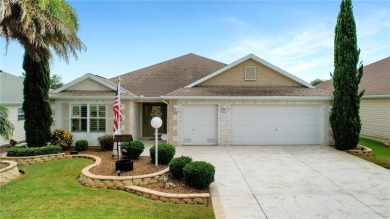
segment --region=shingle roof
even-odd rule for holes
[[[363,67],[364,73],[359,86],[360,90],[365,88],[365,95],[385,95],[390,94],[390,57],[381,60]],[[317,85],[316,87],[320,89],[326,90],[332,92],[334,91],[333,84],[333,80],[329,80],[324,82]]]
[[[313,88],[300,87],[282,86],[199,86],[201,87],[184,88],[180,89],[169,94],[166,96],[331,96],[331,93],[327,91]]]
[[[226,66],[226,64],[190,53],[186,55],[179,57],[157,64],[119,76],[123,79],[121,86],[130,91],[138,95],[142,95],[146,97],[159,97],[181,88],[214,72]],[[117,77],[110,79],[116,82],[118,77]]]

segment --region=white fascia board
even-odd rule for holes
[[[0,105],[7,106],[14,106],[21,105],[24,103],[22,102],[1,102]]]
[[[285,76],[309,88],[315,88],[315,87],[301,79],[277,67],[254,55],[250,54],[230,64],[219,70],[188,85],[184,88],[191,88],[215,76],[220,74],[233,67],[248,60],[249,59],[253,59],[258,62],[268,67]]]
[[[116,87],[102,80],[90,73],[88,73],[84,75],[83,76],[76,79],[55,90],[51,92],[54,93],[59,93],[81,82],[89,78],[111,89],[115,91],[116,89]]]
[[[174,99],[181,100],[331,100],[334,98],[330,96],[162,96],[163,99],[172,100],[176,100]]]
[[[138,97],[137,101],[135,102],[161,102],[163,101],[162,97]]]
[[[105,100],[110,99],[114,101],[115,97],[116,96],[49,96],[50,100],[76,100],[81,99],[86,100],[84,99],[91,100]],[[122,99],[129,100],[137,100],[138,98],[139,97],[134,97],[124,96],[126,97],[121,96],[121,101]]]
[[[371,99],[386,98],[390,98],[390,94],[387,94],[383,95],[365,95],[361,98],[364,99]]]

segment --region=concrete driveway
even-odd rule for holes
[[[390,171],[376,165],[343,152],[338,151],[328,146],[240,146],[222,147],[212,146],[208,147],[202,146],[190,147],[176,147],[176,154],[190,156],[195,160],[205,160],[216,166],[216,180],[211,186],[213,205],[217,218],[348,218],[390,218]]]

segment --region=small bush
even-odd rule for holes
[[[127,152],[123,153],[124,156],[131,159],[138,159],[141,153],[143,152],[145,147],[144,146],[143,142],[139,141],[140,140],[134,140],[136,141],[132,141],[130,144],[125,142],[120,144],[122,149],[126,149]]]
[[[100,144],[101,149],[102,151],[106,151],[113,150],[114,141],[113,136],[114,135],[104,135],[106,136],[102,136],[98,138],[98,140]]]
[[[15,146],[17,143],[18,142],[13,139],[10,139],[9,143],[11,146]]]
[[[83,151],[87,150],[88,145],[88,141],[86,140],[78,140],[77,142],[76,140],[75,147],[76,151]]]
[[[191,162],[192,162],[192,158],[185,156],[180,156],[182,157],[175,158],[170,162],[169,167],[170,173],[172,174],[173,178],[180,180],[183,179],[183,169],[185,165]]]
[[[169,164],[169,163],[172,159],[175,153],[175,149],[172,145],[168,144],[159,144],[158,147],[158,163],[161,164]],[[151,162],[154,163],[155,163],[155,146],[154,146],[150,148],[150,152]]]
[[[71,133],[69,132],[67,132],[62,129],[56,129],[52,132],[51,133],[51,143],[52,145],[56,145],[64,147],[69,147],[72,145],[73,141],[73,137]]]
[[[44,155],[61,153],[62,152],[62,148],[60,146],[48,145],[50,146],[38,147],[24,148],[20,147],[16,147],[10,148],[7,152],[7,156],[18,157],[33,156]]]
[[[185,165],[183,169],[184,180],[186,184],[187,185],[194,188],[199,189],[204,189],[208,188],[210,184],[214,181],[215,169],[215,167],[211,164],[207,162],[201,161],[194,161],[196,162],[191,162]]]

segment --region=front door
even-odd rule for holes
[[[154,137],[154,132],[155,134],[154,128],[150,125],[151,120],[153,117],[157,117],[161,118],[163,122],[162,126],[158,129],[158,134],[167,133],[167,109],[166,104],[162,103],[143,103],[143,113],[142,117],[143,121],[143,137]]]

